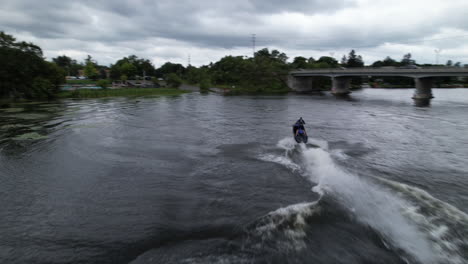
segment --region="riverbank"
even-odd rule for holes
[[[82,89],[71,91],[62,91],[58,93],[58,98],[94,98],[107,97],[130,96],[137,96],[160,95],[179,95],[184,93],[188,93],[190,91],[176,89],[172,88],[124,88],[122,89]]]
[[[248,88],[236,86],[220,85],[216,85],[209,88],[208,91],[219,93],[225,95],[269,95],[286,94],[292,91],[292,90],[286,87],[280,87],[275,89],[263,87],[250,87]]]

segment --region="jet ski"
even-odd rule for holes
[[[301,123],[300,125],[294,125],[293,128],[293,134],[294,138],[297,143],[307,143],[308,139],[308,137],[304,127]],[[299,133],[298,131],[299,129]]]

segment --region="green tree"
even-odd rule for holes
[[[353,50],[351,50],[347,58],[343,58],[342,61],[343,63],[343,59],[346,59],[346,63],[344,66],[349,68],[356,67],[364,67],[364,63],[361,55],[356,55],[356,52]],[[362,82],[362,77],[352,77],[351,80],[351,84],[356,86],[361,84]]]
[[[327,56],[323,56],[319,58],[319,60],[315,63],[322,63],[326,64],[326,67],[329,68],[335,68],[339,66],[338,62],[335,58]]]
[[[182,80],[178,75],[174,73],[171,73],[167,75],[167,83],[169,87],[178,88],[182,84]]]
[[[151,62],[147,59],[139,58],[135,55],[130,55],[127,59],[126,57],[126,61],[136,67],[136,75],[144,76],[153,76],[155,71],[155,69]]]
[[[244,77],[245,71],[245,67],[246,67],[244,58],[241,56],[226,56],[221,58],[218,62],[214,63],[210,69],[214,82],[218,84],[239,84],[245,76]]]
[[[399,66],[398,62],[390,57],[388,56],[384,59],[383,64],[383,66]]]
[[[114,64],[110,68],[110,75],[112,79],[119,79],[122,74],[127,74],[131,78],[135,78],[137,75],[142,76],[155,76],[156,72],[154,67],[151,62],[147,59],[138,58],[138,57],[134,55],[130,55],[119,60]],[[127,65],[125,70],[131,70],[130,74],[126,73],[123,73],[121,67],[126,64],[131,64],[135,68],[129,69]]]
[[[3,32],[0,32],[0,67],[0,97],[13,97],[36,98],[52,98],[59,89],[59,85],[64,82],[64,72],[54,64],[46,61],[42,56],[42,50],[37,46],[31,43],[21,42],[17,42],[14,37]]]
[[[128,79],[127,75],[124,74],[120,76],[120,79],[124,84]]]
[[[361,55],[356,55],[355,51],[353,50],[352,49],[347,58],[346,68],[347,67],[363,67],[364,65],[363,59],[362,59]]]
[[[346,56],[347,55],[343,55],[342,60],[341,58],[340,64],[344,66],[347,66],[348,60]]]
[[[408,53],[404,55],[402,60],[401,61],[401,65],[404,66],[411,65],[415,65],[416,63],[416,61],[411,58],[411,53]]]
[[[129,62],[125,62],[120,66],[120,70],[119,70],[121,74],[123,74],[127,76],[131,79],[135,78],[135,77],[137,73],[137,69],[134,65]]]
[[[81,64],[77,63],[77,61],[65,55],[64,55],[53,58],[52,57],[52,61],[59,67],[64,70],[65,73],[69,76],[77,76],[79,72],[79,70],[81,70],[85,67]]]
[[[41,77],[37,77],[33,80],[30,91],[27,93],[27,97],[30,98],[51,98],[54,96],[53,85],[49,80]]]
[[[94,60],[93,59],[91,55],[87,55],[87,58],[85,60],[85,65],[87,65],[91,63],[92,64],[96,67],[97,66],[97,62]]]
[[[391,66],[395,67],[400,65],[397,61],[388,56],[382,61],[379,61],[381,60],[375,62],[370,66],[374,67],[386,67]]]
[[[180,77],[184,76],[186,72],[186,70],[184,66],[180,64],[170,63],[172,62],[167,62],[164,64],[159,68],[155,70],[155,75],[160,78],[165,76],[171,73],[174,73]]]
[[[69,57],[65,55],[61,56],[59,56],[51,60],[58,66],[62,68],[66,68],[71,66],[72,62],[72,59]]]
[[[294,58],[292,63],[291,66],[294,69],[307,69],[309,65],[308,62],[308,61],[305,57],[299,56]]]
[[[0,31],[0,47],[5,48],[15,48],[16,44],[16,39],[11,35],[9,35],[5,33],[2,31]]]
[[[200,84],[202,80],[210,80],[210,77],[208,72],[208,68],[205,66],[203,66],[199,68],[193,66],[189,66],[186,68],[185,79],[186,81],[191,84]]]
[[[206,67],[209,79],[214,85],[220,85],[235,86],[234,92],[262,92],[267,91],[271,92],[280,91],[288,91],[285,80],[285,77],[292,66],[286,62],[288,57],[283,53],[276,50],[270,52],[267,48],[259,50],[255,53],[253,58],[249,58],[241,56],[225,56],[218,61],[207,66]]]
[[[204,79],[200,81],[200,91],[203,92],[208,92],[211,85],[208,79]]]
[[[99,78],[99,73],[95,66],[95,64],[91,61],[87,61],[84,69],[84,73],[87,78],[95,80]]]
[[[271,54],[267,48],[264,48],[260,50],[256,52],[255,51],[254,58],[265,59],[267,59],[285,64],[288,58],[285,53],[281,53],[281,52],[277,50],[273,50],[272,49]]]

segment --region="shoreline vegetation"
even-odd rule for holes
[[[341,68],[365,67],[363,57],[352,50],[339,61],[332,56],[322,56],[318,58],[297,56],[290,60],[286,54],[277,50],[260,49],[254,53],[252,57],[228,55],[215,62],[198,67],[167,62],[158,68],[154,67],[150,60],[131,55],[118,60],[109,66],[101,65],[89,55],[82,63],[64,55],[54,58],[50,61],[46,61],[40,47],[32,43],[18,42],[13,36],[0,31],[0,61],[5,62],[0,64],[0,99],[15,100],[23,99],[30,100],[52,100],[58,98],[93,98],[115,96],[170,95],[186,93],[187,89],[171,89],[167,87],[198,86],[201,93],[212,91],[225,95],[285,94],[292,92],[287,83],[288,73],[293,70],[306,69]],[[414,87],[414,79],[404,77],[353,77],[351,81],[352,87],[360,87],[399,88]],[[458,62],[447,61],[446,65],[417,64],[408,52],[400,61],[387,57],[372,63],[369,67],[468,67]],[[439,77],[434,80],[441,88],[468,87],[468,78]],[[316,91],[329,91],[331,87],[331,79],[327,77],[316,77],[313,82]],[[66,91],[60,87],[72,88]]]
[[[90,98],[116,97],[123,96],[127,96],[131,97],[134,96],[166,96],[179,95],[190,92],[173,88],[121,88],[119,89],[81,89],[66,91],[62,91],[58,93],[58,98],[79,98],[83,99]]]
[[[85,89],[73,90],[61,91],[52,99],[38,99],[30,98],[32,99],[18,98],[0,98],[0,108],[9,108],[13,104],[20,103],[41,102],[45,102],[54,101],[58,99],[92,99],[114,97],[130,97],[153,96],[174,96],[181,95],[186,93],[190,93],[190,91],[182,90],[174,88],[122,88],[120,89]]]

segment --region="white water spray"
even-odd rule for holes
[[[357,176],[345,171],[337,166],[333,161],[329,153],[319,148],[315,149],[307,149],[303,145],[303,162],[306,167],[307,175],[311,181],[318,184],[313,190],[323,194],[330,194],[353,212],[357,220],[370,226],[381,233],[396,245],[415,257],[422,263],[433,263],[437,258],[433,254],[429,243],[424,235],[404,217],[401,213],[403,209],[409,207],[407,203],[375,185],[372,184]]]
[[[342,204],[355,216],[358,221],[371,227],[379,232],[394,245],[411,255],[417,260],[422,263],[440,263],[441,257],[435,253],[427,236],[423,233],[402,214],[407,208],[411,208],[411,204],[400,198],[393,195],[388,191],[351,173],[346,171],[335,164],[329,151],[327,142],[314,139],[309,139],[309,144],[319,146],[321,148],[309,148],[304,144],[300,144],[300,150],[297,149],[297,144],[290,138],[286,138],[278,142],[277,146],[285,150],[287,159],[289,154],[295,151],[300,151],[302,173],[306,177],[313,183],[317,184],[312,190],[322,195],[326,194],[331,195]],[[283,160],[281,164],[285,165],[290,163],[297,164],[292,161],[286,162]],[[276,162],[271,157],[269,161]]]

